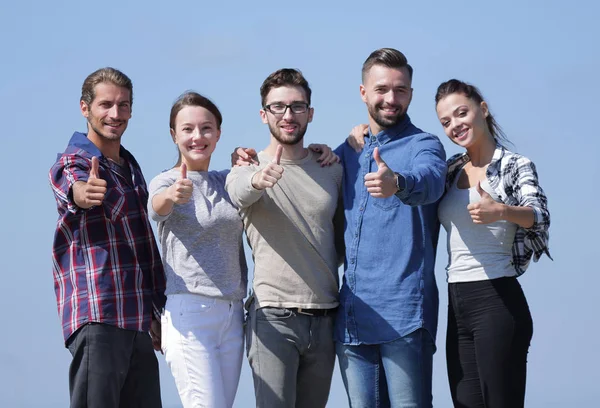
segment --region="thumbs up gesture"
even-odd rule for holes
[[[258,190],[262,190],[266,188],[272,188],[281,178],[284,170],[282,166],[280,165],[280,161],[283,149],[282,145],[278,145],[274,159],[260,171],[254,174],[252,178],[252,186]]]
[[[191,198],[193,190],[193,185],[192,181],[187,178],[187,166],[185,163],[181,163],[180,170],[181,174],[179,179],[172,185],[167,189],[167,196],[170,201],[176,204],[185,204],[189,202]]]
[[[477,186],[477,190],[481,197],[480,201],[476,203],[470,204],[467,207],[472,219],[475,224],[489,224],[504,219],[505,205],[497,202],[486,192],[481,187],[481,182],[478,182]]]
[[[377,171],[366,174],[364,178],[367,190],[373,198],[386,198],[391,196],[398,191],[396,180],[396,174],[391,170],[380,156],[378,148],[377,146],[373,152],[373,157],[378,167]]]
[[[102,205],[107,189],[107,181],[99,177],[99,161],[97,157],[93,157],[91,161],[91,167],[87,182],[80,181],[73,183],[73,198],[77,206],[84,209]]]

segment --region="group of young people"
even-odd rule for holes
[[[254,381],[256,407],[326,407],[336,356],[351,407],[432,407],[432,370],[439,304],[433,267],[440,223],[447,231],[449,313],[446,345],[450,391],[455,407],[518,407],[524,405],[527,355],[532,335],[532,319],[517,277],[548,251],[549,211],[533,162],[507,149],[508,142],[476,87],[454,79],[441,83],[435,97],[436,112],[447,137],[466,151],[447,160],[440,139],[414,126],[407,113],[412,96],[412,68],[401,51],[385,48],[374,51],[363,64],[360,94],[367,107],[369,124],[356,126],[348,139],[332,152],[327,145],[304,146],[304,136],[314,114],[309,84],[298,69],[280,69],[271,74],[261,85],[261,120],[269,127],[268,145],[258,153],[250,147],[236,149],[231,170],[211,170],[210,160],[220,138],[223,118],[214,102],[195,92],[185,92],[172,106],[168,126],[180,158],[147,185],[135,158],[120,143],[132,112],[133,92],[131,80],[115,68],[103,68],[86,77],[79,106],[88,124],[87,134],[76,133],[49,172],[59,214],[53,248],[54,281],[65,344],[73,356],[69,374],[71,407],[161,407],[157,359],[153,350],[164,352],[184,407],[232,407],[238,385],[245,345]],[[244,232],[253,255],[254,275],[249,298],[243,240]],[[157,222],[160,251],[154,239],[149,218]],[[341,288],[337,268],[344,264]]]

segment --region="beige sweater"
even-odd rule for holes
[[[264,166],[234,167],[226,178],[226,189],[234,205],[238,206],[253,255],[255,265],[253,287],[257,307],[308,308],[324,309],[337,307],[339,282],[337,269],[338,265],[334,228],[334,216],[344,224],[341,204],[336,215],[341,186],[342,167],[338,164],[323,168],[316,160],[317,156],[309,151],[306,158],[294,161],[281,159],[280,163],[284,169],[282,177],[273,188],[258,190],[251,185],[252,176]],[[261,151],[258,155],[260,163],[271,163],[272,157]]]

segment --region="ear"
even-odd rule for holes
[[[407,109],[408,111],[408,106],[409,106],[412,100],[413,94],[413,89],[411,86],[410,91],[410,95],[409,100],[407,104]]]
[[[264,124],[268,124],[267,112],[263,109],[262,108],[259,112],[261,117],[261,119]]]
[[[218,129],[217,131],[217,135],[216,139],[218,142],[221,136],[221,129]]]
[[[308,121],[308,123],[312,122],[313,117],[314,113],[314,108],[310,107],[312,108],[309,108]]]
[[[482,111],[485,118],[487,118],[489,115],[489,109],[487,103],[484,101],[483,101],[480,103],[480,107]]]
[[[89,107],[82,99],[80,102],[80,108],[82,115],[86,118],[90,117],[89,116]]]
[[[173,142],[176,144],[177,143],[176,138],[176,133],[171,127],[170,132]]]
[[[361,98],[366,104],[367,100],[366,95],[366,90],[363,84],[361,84],[360,87],[360,92]]]

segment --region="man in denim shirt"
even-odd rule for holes
[[[365,139],[364,149],[357,153],[347,141],[336,150],[344,167],[343,189],[345,217],[345,269],[335,332],[340,368],[351,407],[432,407],[432,358],[434,353],[438,314],[438,295],[434,274],[434,262],[439,229],[437,218],[437,202],[443,193],[446,173],[445,152],[438,138],[419,129],[412,124],[406,112],[412,97],[412,68],[402,53],[394,49],[384,48],[373,52],[364,63],[362,73],[361,97],[368,107],[369,132]]]

